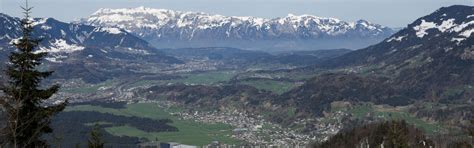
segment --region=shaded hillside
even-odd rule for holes
[[[326,50],[322,50],[302,51],[298,51],[286,52],[279,54],[276,55],[275,61],[276,61],[283,64],[288,64],[300,66],[317,64],[317,63],[330,59],[346,54],[352,51],[353,50],[345,49],[328,49]]]
[[[342,101],[357,102],[362,101],[366,102],[383,103],[394,105],[403,105],[408,104],[410,100],[404,99],[401,95],[397,94],[394,88],[390,85],[389,80],[385,78],[362,76],[355,74],[324,74],[308,81],[303,85],[284,94],[274,101],[276,104],[280,104],[284,106],[297,106],[298,112],[305,112],[310,114],[321,115],[324,110],[328,110],[330,108],[330,104],[335,101]]]
[[[181,84],[176,85],[166,86],[155,86],[148,89],[144,90],[143,94],[145,94],[147,99],[158,99],[164,97],[169,100],[183,103],[197,109],[217,109],[220,107],[236,107],[239,109],[246,109],[251,110],[251,108],[260,105],[276,96],[270,92],[256,89],[256,88],[244,85],[235,85],[213,86],[208,86],[200,85],[192,86]]]
[[[390,121],[386,122],[380,123],[375,123],[362,126],[347,130],[343,130],[325,142],[313,145],[314,148],[358,148],[373,147],[402,148],[428,148],[434,146],[434,142],[430,140],[425,136],[421,130],[415,128],[414,126],[410,125],[403,121]]]

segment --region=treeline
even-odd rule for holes
[[[54,121],[53,120],[53,125],[68,125],[72,123],[79,123],[77,122],[86,123],[94,123],[101,122],[114,123],[110,125],[106,124],[101,127],[118,126],[129,125],[141,130],[152,132],[167,132],[178,131],[178,128],[168,125],[173,122],[168,119],[155,120],[147,118],[133,117],[119,116],[111,114],[88,111],[72,111],[70,112],[63,112],[57,115]]]
[[[95,101],[82,102],[78,103],[73,103],[69,104],[72,106],[83,105],[87,105],[98,106],[106,108],[118,109],[122,109],[126,108],[127,102],[119,102],[115,101],[113,102],[103,101],[99,101],[95,100]]]
[[[456,124],[461,127],[469,125],[470,120],[474,119],[474,109],[473,105],[465,104],[439,104],[427,105],[423,103],[418,103],[413,105],[414,106],[409,109],[409,112],[415,115],[419,118],[425,118],[443,123],[452,124]]]
[[[370,147],[379,148],[419,148],[442,147],[471,148],[473,141],[465,138],[456,138],[458,139],[450,138],[440,139],[440,137],[428,137],[423,132],[412,125],[407,124],[405,121],[385,121],[387,122],[373,123],[349,129],[342,130],[337,134],[326,141],[321,143],[317,143],[312,145],[313,148],[362,148]]]
[[[93,130],[94,124],[98,124],[100,128],[99,130],[106,145],[111,145],[132,144],[147,141],[147,139],[142,139],[134,137],[122,136],[114,136],[104,130],[106,128],[120,126],[131,126],[140,130],[151,132],[169,132],[178,131],[177,127],[170,126],[171,120],[167,119],[159,120],[154,120],[146,118],[119,116],[111,114],[85,111],[73,111],[69,112],[63,112],[57,115],[51,124],[55,129],[54,133],[48,136],[48,141],[53,144],[58,145],[73,145],[79,143],[83,144],[88,140],[89,134]]]

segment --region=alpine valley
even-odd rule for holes
[[[49,52],[48,56],[40,68],[56,71],[48,82],[61,84],[61,90],[50,103],[62,102],[61,98],[69,98],[70,105],[52,121],[54,133],[45,137],[50,142],[66,147],[73,147],[86,140],[92,125],[99,125],[107,146],[116,147],[133,147],[162,142],[174,142],[196,146],[237,145],[252,146],[363,147],[391,147],[393,135],[404,137],[407,147],[459,147],[473,144],[474,118],[474,6],[453,5],[441,8],[430,14],[420,17],[401,29],[393,29],[363,20],[352,22],[310,15],[292,16],[271,19],[215,15],[199,12],[188,12],[148,8],[101,9],[90,16],[73,22],[63,22],[50,18],[35,18],[33,37],[42,39],[37,52]],[[20,19],[6,14],[0,14],[0,60],[6,63],[8,53],[15,50],[12,44],[22,36]],[[393,128],[400,129],[399,133],[393,133]]]

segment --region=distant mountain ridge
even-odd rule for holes
[[[213,43],[210,41],[244,41],[248,43],[264,41],[291,41],[295,40],[308,41],[320,40],[320,41],[343,40],[375,40],[379,41],[391,35],[394,31],[387,27],[371,23],[365,20],[361,20],[354,22],[347,22],[332,18],[326,18],[309,15],[296,16],[291,14],[285,17],[279,18],[269,19],[254,17],[244,17],[213,15],[200,12],[187,12],[139,7],[138,8],[118,9],[100,9],[89,17],[79,20],[80,23],[96,26],[117,27],[124,29],[154,43],[157,42],[156,45],[181,41],[193,43],[205,42],[203,46],[209,47],[222,44]],[[291,47],[290,45],[280,44],[280,46]],[[299,42],[292,42],[291,43],[296,44]],[[370,44],[364,44],[362,47]],[[373,41],[368,42],[375,43]]]

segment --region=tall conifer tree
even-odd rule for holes
[[[102,140],[102,135],[100,131],[100,126],[97,124],[96,124],[90,134],[90,136],[88,142],[88,148],[103,148],[104,146],[104,142]]]
[[[44,52],[35,52],[35,48],[37,47],[40,40],[32,38],[33,26],[33,19],[30,18],[31,8],[26,0],[26,6],[21,8],[24,10],[25,18],[21,20],[21,25],[23,33],[21,38],[16,42],[12,44],[18,49],[10,54],[6,73],[9,82],[3,90],[5,94],[0,101],[0,102],[6,113],[7,125],[3,131],[5,135],[5,141],[8,147],[46,147],[47,143],[41,137],[46,133],[51,133],[52,129],[49,125],[53,116],[65,108],[67,101],[56,105],[45,102],[54,94],[58,91],[59,87],[57,84],[50,87],[43,87],[40,82],[51,75],[53,71],[39,71],[37,67],[42,64],[41,61],[48,54]]]

